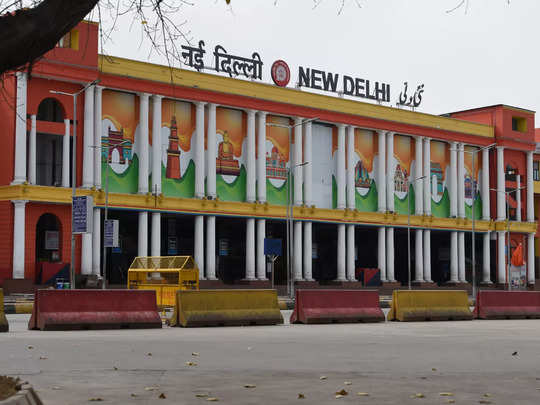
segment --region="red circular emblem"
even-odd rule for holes
[[[290,80],[290,71],[289,67],[285,61],[281,60],[277,60],[272,64],[271,71],[271,76],[275,84],[281,87],[286,87]]]

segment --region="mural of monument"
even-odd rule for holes
[[[108,131],[108,136],[102,137],[101,146],[102,146],[101,151],[102,161],[106,161],[109,164],[113,162],[113,152],[116,151],[119,157],[119,163],[123,166],[126,162],[129,166],[132,158],[132,143],[129,139],[124,139],[124,129],[122,128],[118,131],[112,130],[109,126]]]
[[[181,179],[180,166],[180,158],[181,152],[179,148],[179,139],[177,133],[178,131],[176,119],[176,115],[171,117],[170,127],[170,131],[168,139],[167,157],[166,172],[166,178],[175,179]]]
[[[219,143],[218,147],[218,151],[216,161],[216,172],[217,174],[238,176],[240,173],[240,169],[239,162],[234,157],[234,147],[229,138],[228,132],[226,131],[218,131],[223,137],[223,141]]]
[[[369,175],[368,171],[365,167],[362,161],[363,160],[358,160],[358,161],[355,167],[354,177],[355,181],[355,187],[369,188],[371,184],[372,181]]]
[[[397,164],[396,169],[394,175],[395,191],[398,192],[402,192],[407,193],[408,191],[408,174],[406,169],[404,168],[399,164]]]
[[[443,177],[443,173],[441,165],[439,162],[431,162],[431,176],[432,182],[436,182],[436,186],[432,184],[432,188],[434,191],[435,189],[437,194],[441,194],[444,192]]]
[[[270,155],[268,152],[266,155],[266,176],[269,178],[284,180],[286,180],[287,176],[286,159],[279,152],[277,147],[273,146]]]

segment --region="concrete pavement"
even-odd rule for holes
[[[295,403],[326,404],[334,402],[369,404],[445,404],[452,399],[457,404],[489,403],[496,404],[540,404],[540,320],[524,320],[318,325],[288,325],[264,327],[232,327],[187,329],[166,327],[161,330],[132,330],[44,332],[26,330],[29,315],[8,315],[10,333],[0,334],[0,370],[5,374],[21,376],[35,387],[46,404],[80,404],[99,397],[105,403],[207,404],[206,397],[198,398],[196,394],[208,394],[226,404],[254,404]],[[348,390],[348,395],[336,400],[335,391]],[[370,396],[358,397],[356,392],[367,392]],[[449,397],[439,396],[444,392],[455,394]],[[425,398],[410,398],[420,392]],[[244,388],[245,384],[254,384],[255,388]],[[291,311],[282,311],[287,319]],[[297,399],[300,392],[306,399]],[[161,392],[167,398],[159,399]]]

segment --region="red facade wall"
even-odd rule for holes
[[[15,138],[15,100],[16,90],[15,86],[16,80],[14,74],[6,74],[3,78],[2,101],[0,105],[1,138],[0,144],[2,149],[2,157],[0,160],[0,185],[7,185],[13,180],[14,172],[14,156],[15,152],[14,148]]]
[[[9,201],[0,201],[0,287],[2,284],[3,280],[12,278],[13,241],[13,217],[14,211],[13,204]]]

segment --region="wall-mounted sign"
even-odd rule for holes
[[[167,254],[170,255],[177,255],[178,253],[178,248],[177,237],[171,236],[169,236],[167,240]]]
[[[281,60],[277,60],[272,64],[271,71],[271,77],[275,84],[281,87],[286,87],[290,80],[290,71],[289,67],[285,61]]]
[[[57,231],[45,231],[45,250],[58,250],[59,248],[59,232]]]
[[[77,234],[88,233],[92,232],[93,204],[93,200],[92,196],[77,196],[72,198],[72,219],[73,233]]]
[[[408,86],[408,82],[404,82],[404,90],[400,94],[399,98],[396,104],[401,106],[418,107],[421,103],[422,99],[422,95],[424,91],[424,84],[419,85],[416,90],[412,96],[408,97],[407,92]]]
[[[108,219],[104,221],[104,247],[119,247],[119,220]]]

